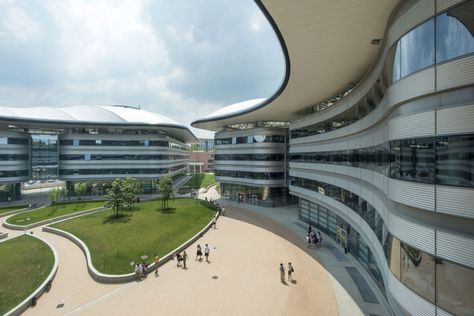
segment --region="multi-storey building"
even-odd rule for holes
[[[188,168],[189,154],[187,143],[198,143],[197,138],[184,126],[164,116],[128,106],[74,106],[76,107],[58,108],[37,107],[33,108],[16,108],[0,107],[0,184],[8,187],[8,193],[1,195],[5,198],[19,199],[20,183],[31,179],[36,180],[58,179],[65,180],[68,188],[72,188],[74,181],[94,181],[99,191],[98,181],[103,183],[117,178],[132,177],[140,180],[145,192],[153,192],[156,179],[163,175],[175,175],[186,172]]]
[[[232,105],[194,122],[193,126],[216,131],[216,172],[224,196],[244,202],[264,201],[265,190],[275,187],[282,192],[287,188],[299,205],[298,217],[339,241],[372,277],[396,315],[474,315],[474,77],[474,0],[389,0],[314,1],[262,0],[256,2],[275,30],[285,56],[286,72],[281,86],[272,97]],[[282,137],[282,141],[261,141],[273,136]]]

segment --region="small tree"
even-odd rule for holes
[[[124,195],[123,184],[121,180],[117,179],[112,182],[112,183],[111,187],[106,191],[106,196],[107,200],[106,207],[110,207],[113,209],[115,216],[119,216],[123,209],[125,201]]]
[[[142,192],[142,190],[140,184],[136,179],[129,177],[124,180],[121,180],[122,185],[123,187],[124,199],[124,203],[125,205],[129,210],[133,208],[133,206],[137,200],[137,195]]]
[[[173,198],[174,198],[174,191],[172,179],[170,176],[164,176],[159,179],[159,188],[161,196],[162,206],[163,209],[168,207],[168,201]]]
[[[85,183],[76,183],[74,186],[74,191],[79,198],[79,199],[86,193],[87,189],[87,184]]]
[[[59,188],[53,188],[49,190],[48,195],[49,200],[50,198],[51,204],[56,204],[57,201],[60,196],[60,192],[61,193]]]
[[[58,198],[61,197],[63,198],[63,202],[67,201],[66,200],[67,194],[68,192],[66,187],[60,187],[59,189],[59,193]]]

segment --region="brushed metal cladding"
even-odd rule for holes
[[[389,140],[418,137],[431,136],[435,134],[435,111],[429,111],[416,114],[405,116],[400,116],[393,119],[388,123],[388,136]],[[382,143],[383,142],[373,142],[374,145]]]
[[[434,229],[422,226],[409,221],[404,219],[393,213],[388,213],[388,223],[389,229],[392,234],[396,236],[403,241],[417,248],[427,252],[434,255],[435,253],[435,233]]]
[[[464,188],[445,186],[437,186],[436,191],[437,198],[436,209],[437,212],[470,218],[474,218],[474,189]]]
[[[474,53],[466,57],[457,59],[450,62],[443,63],[436,66],[437,68],[437,90],[439,91],[456,87],[465,86],[474,84]]]
[[[451,108],[441,109],[437,110],[437,118],[436,133],[439,135],[469,133],[474,133],[474,105],[467,105]]]
[[[391,107],[401,102],[430,93],[433,93],[435,90],[435,70],[434,66],[423,70],[419,71],[400,80],[392,84],[387,91],[388,103]]]
[[[404,309],[412,315],[423,316],[435,316],[436,310],[436,306],[419,296],[404,285],[391,273],[389,273],[389,291],[394,298],[398,303]]]
[[[437,0],[436,3],[436,13],[439,13],[451,7],[460,3],[465,0]]]
[[[446,311],[439,307],[436,307],[436,312],[437,314],[435,315],[440,316],[452,316],[454,315]]]
[[[436,248],[437,256],[459,263],[471,268],[474,268],[474,240],[473,236],[469,236],[455,235],[441,231],[437,231],[436,238]]]
[[[392,179],[388,179],[388,188],[387,197],[394,201],[404,204],[427,210],[434,211],[435,191],[434,185],[410,182]]]

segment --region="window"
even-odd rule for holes
[[[474,1],[469,1],[464,4],[454,7],[447,12],[436,17],[436,60],[438,63],[467,54],[474,52],[474,39],[473,35],[474,31]]]
[[[436,304],[452,314],[459,315],[474,315],[474,301],[472,296],[474,292],[474,269],[469,268],[443,260],[437,258],[436,269]]]
[[[79,140],[78,139],[74,139],[73,142],[73,146],[79,146]]]
[[[436,182],[440,184],[473,187],[474,185],[474,166],[473,162],[474,158],[474,135],[467,135],[463,136],[452,136],[438,137],[436,140]]]
[[[430,19],[417,27],[402,37],[400,41],[400,51],[401,73],[401,77],[403,77],[434,64],[434,55],[435,50],[434,43],[434,19]]]
[[[403,243],[401,243],[401,268],[400,281],[403,283],[422,297],[433,303],[435,298],[435,266],[434,257],[413,247]]]

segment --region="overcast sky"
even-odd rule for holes
[[[221,107],[253,98],[268,97],[279,87],[284,73],[284,60],[278,41],[270,25],[252,0],[229,1],[225,0],[145,0],[141,1],[91,0],[84,1],[70,0],[34,0],[26,1],[0,0],[0,105],[17,107],[24,106],[55,106],[123,104],[136,106],[165,115],[187,125],[194,120],[200,118]],[[202,130],[193,129],[197,136],[204,137],[213,135]]]

